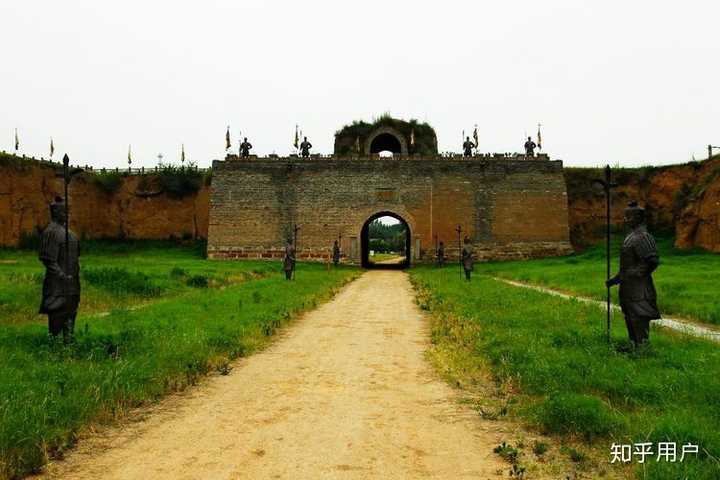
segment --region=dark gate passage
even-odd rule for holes
[[[370,148],[370,153],[379,153],[385,151],[389,151],[394,154],[398,154],[402,153],[402,149],[401,144],[397,137],[389,133],[384,133],[375,137],[372,142]]]
[[[377,213],[370,217],[364,224],[361,231],[361,263],[363,268],[400,269],[408,268],[410,266],[411,250],[411,232],[408,223],[401,217],[394,213],[385,211]],[[373,222],[382,217],[391,217],[397,220],[404,230],[404,241],[402,247],[404,247],[403,252],[395,252],[404,254],[404,259],[398,263],[385,263],[387,264],[373,262],[370,257],[370,253],[373,249],[371,245],[370,231],[370,227]]]

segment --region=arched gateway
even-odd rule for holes
[[[410,226],[401,216],[389,211],[382,211],[371,216],[364,224],[360,233],[361,243],[361,265],[365,268],[406,268],[410,266],[410,261],[412,250],[411,240],[412,236]],[[371,250],[370,239],[370,226],[372,222],[383,217],[391,217],[397,220],[404,228],[403,249],[404,259],[402,262],[385,265],[372,263],[369,259],[369,254]]]
[[[363,228],[372,217],[389,212],[408,224],[408,262],[434,262],[436,244],[443,240],[447,259],[459,255],[456,228],[460,224],[464,236],[470,236],[479,259],[514,259],[566,254],[570,252],[567,196],[561,161],[552,161],[546,155],[526,160],[525,156],[483,155],[472,157],[438,156],[434,131],[426,124],[383,118],[378,125],[356,123],[340,131],[336,137],[335,154],[329,157],[239,158],[232,156],[214,162],[210,206],[208,253],[209,258],[281,258],[283,246],[294,226],[298,224],[298,257],[303,260],[327,261],[331,256],[333,241],[339,240],[345,263],[366,264]],[[373,151],[391,143],[389,126],[402,151],[391,158],[378,157]],[[410,152],[404,155],[403,143]]]

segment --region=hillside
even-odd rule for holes
[[[613,195],[612,223],[615,230],[622,229],[623,210],[629,201],[638,200],[647,210],[649,227],[656,232],[673,234],[676,238],[676,246],[680,248],[700,247],[715,252],[720,252],[720,227],[717,219],[720,209],[720,155],[708,160],[668,166],[613,169],[614,179],[620,185]],[[604,172],[598,168],[565,168],[565,175],[568,192],[571,240],[575,248],[582,248],[599,240],[603,236],[605,217],[605,202],[603,193],[592,189],[592,178],[603,178]]]

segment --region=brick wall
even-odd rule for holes
[[[213,163],[208,240],[208,253],[211,258],[277,258],[282,256],[284,242],[295,224],[300,226],[298,245],[300,258],[323,260],[328,258],[334,240],[342,234],[341,247],[349,262],[356,263],[360,260],[360,232],[367,219],[378,212],[392,212],[405,220],[411,229],[412,241],[411,257],[416,261],[432,261],[436,236],[445,242],[447,256],[456,257],[458,252],[455,228],[459,223],[471,238],[481,259],[512,259],[565,254],[571,251],[568,235],[568,209],[562,162],[543,159],[434,157],[358,158],[253,158],[240,160],[230,157]]]

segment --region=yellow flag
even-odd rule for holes
[[[542,142],[540,126],[542,125],[538,124],[537,137],[537,145],[539,149],[542,149]]]

